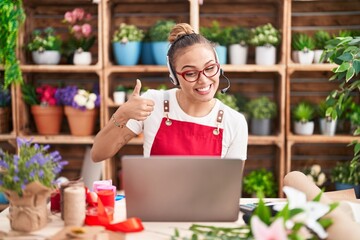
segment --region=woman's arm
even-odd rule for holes
[[[118,108],[111,118],[107,123],[104,128],[101,129],[96,136],[91,150],[91,156],[94,162],[98,162],[106,159],[113,156],[127,143],[134,137],[137,135],[125,126],[129,119],[134,119],[140,121],[144,121],[150,115],[154,108],[154,103],[151,99],[147,99],[140,96],[141,83],[138,79],[132,95],[129,100]]]

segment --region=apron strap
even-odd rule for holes
[[[213,134],[216,135],[218,135],[220,132],[220,126],[223,120],[224,111],[221,108],[219,111],[218,109],[217,119],[216,117],[216,122],[217,128],[213,130]]]
[[[170,108],[169,99],[169,93],[168,91],[164,91],[164,101],[163,105],[164,109],[162,110],[164,110],[164,114],[167,120],[166,120],[165,124],[168,126],[172,125],[172,121],[170,120],[168,115],[169,115]]]

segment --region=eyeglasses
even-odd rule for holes
[[[200,71],[198,70],[189,70],[179,73],[181,72],[175,72],[178,74],[182,76],[186,81],[190,82],[194,82],[198,80],[200,76],[201,73],[205,76],[209,78],[215,76],[219,71],[220,67],[219,63],[215,63],[205,67],[204,69]]]

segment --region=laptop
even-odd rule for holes
[[[239,202],[241,194],[243,172],[245,161],[238,159],[222,159],[218,157],[168,156],[154,156],[146,158],[142,156],[123,156],[122,162],[124,190],[126,199],[127,218],[138,217],[144,221],[157,222],[214,222],[237,221],[239,214]]]

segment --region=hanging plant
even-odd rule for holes
[[[22,83],[23,81],[22,75],[18,60],[16,55],[16,51],[18,34],[21,24],[25,21],[25,13],[23,7],[22,0],[1,0],[0,5],[0,62],[4,67],[4,87],[6,88],[14,82],[17,83]]]

